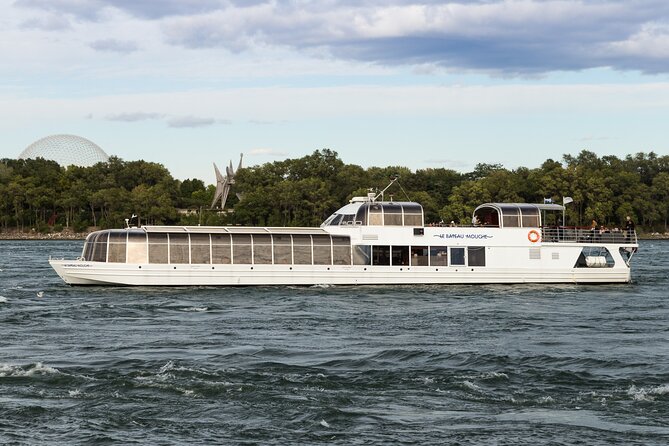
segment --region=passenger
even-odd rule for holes
[[[626,216],[626,223],[625,227],[626,235],[627,237],[632,238],[633,235],[635,230],[635,225],[630,216]]]
[[[477,226],[481,223],[480,222],[478,218],[478,216],[474,215],[472,219],[472,225]]]
[[[454,221],[452,220],[450,223],[450,227],[456,227],[456,225]]]

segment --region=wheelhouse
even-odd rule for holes
[[[350,225],[373,226],[401,226],[422,227],[424,224],[424,215],[422,206],[414,202],[377,202],[368,200],[364,198],[356,197],[347,205],[341,208],[324,221],[321,226],[339,226]]]

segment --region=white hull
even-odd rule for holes
[[[270,285],[390,285],[433,284],[539,283],[625,283],[631,280],[630,268],[578,268],[564,269],[512,268],[428,267],[366,266],[293,266],[265,265],[214,265],[146,265],[109,264],[92,262],[75,262],[64,260],[50,260],[51,265],[65,282],[71,285],[177,286],[247,286]]]

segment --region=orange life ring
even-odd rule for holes
[[[535,243],[539,241],[541,237],[538,231],[534,230],[530,230],[528,233],[528,240],[533,243]]]

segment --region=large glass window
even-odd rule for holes
[[[528,205],[519,205],[520,210],[522,214],[522,227],[539,227],[540,225],[539,211],[536,207]]]
[[[253,234],[253,256],[254,264],[272,264],[272,244],[271,235],[267,234]]]
[[[456,266],[464,266],[465,264],[465,248],[451,248],[450,252],[451,256],[451,265]]]
[[[423,220],[422,207],[418,204],[403,204],[404,220],[404,226],[423,226]]]
[[[351,249],[350,238],[345,236],[332,236],[333,250],[333,264],[338,265],[351,265]]]
[[[367,225],[368,223],[368,212],[369,204],[367,203],[363,203],[359,208],[356,214],[355,219],[355,224]]]
[[[384,245],[376,245],[372,247],[372,265],[390,265],[390,246]]]
[[[133,231],[128,231],[127,250],[127,263],[134,264],[143,264],[148,263],[147,242],[147,236],[145,232]]]
[[[293,235],[293,256],[295,264],[312,264],[312,255],[311,240],[311,236],[307,235]]]
[[[428,266],[428,248],[425,246],[412,246],[411,249],[411,266]]]
[[[148,257],[149,263],[154,264],[164,264],[168,263],[168,235],[165,233],[148,233],[149,252]]]
[[[292,240],[290,235],[273,235],[273,246],[274,264],[292,264]]]
[[[210,241],[209,234],[204,234],[194,233],[190,235],[191,259],[191,264],[210,264]]]
[[[409,266],[409,246],[392,246],[392,265],[397,265],[402,266],[404,265]]]
[[[371,265],[371,246],[367,245],[354,245],[353,248],[353,265]]]
[[[448,266],[448,249],[449,248],[445,247],[434,246],[430,248],[430,266]]]
[[[470,266],[485,266],[485,247],[468,247],[468,254],[467,252],[468,264]]]
[[[401,205],[397,204],[383,204],[384,220],[384,225],[388,226],[392,225],[395,226],[399,226],[403,225],[402,213],[402,209]]]
[[[380,204],[369,204],[369,225],[383,225],[383,217],[382,208]]]
[[[252,254],[251,235],[247,234],[232,234],[233,252],[233,264],[252,264]]]
[[[111,232],[109,236],[109,245],[108,262],[117,263],[126,263],[126,244],[127,234],[126,230],[121,232]]]
[[[231,264],[231,240],[229,234],[211,234],[212,250],[212,263],[217,264]]]
[[[91,261],[100,262],[107,262],[107,243],[109,232],[101,232],[96,234],[92,240],[91,246],[90,259],[86,259]]]
[[[502,206],[503,220],[503,227],[520,227],[519,220],[519,211],[517,207],[513,206]]]
[[[323,265],[328,265],[332,264],[331,251],[331,240],[329,235],[312,235],[313,245],[313,256],[314,264]]]
[[[169,236],[170,264],[189,264],[189,243],[188,234],[180,233],[170,233]]]

